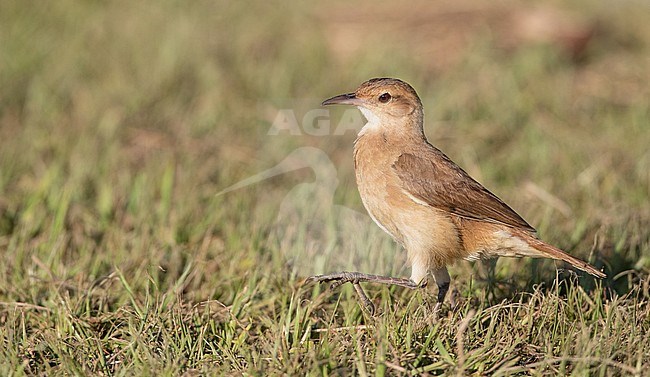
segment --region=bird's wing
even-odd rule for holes
[[[443,153],[434,147],[430,146],[424,155],[419,156],[409,153],[402,153],[393,164],[393,169],[402,182],[402,186],[407,194],[428,205],[454,214],[464,218],[480,221],[491,222],[521,229],[532,233],[536,230],[531,226],[510,207],[472,178]]]

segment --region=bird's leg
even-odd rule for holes
[[[423,287],[427,283],[418,284],[409,279],[399,278],[355,272],[341,272],[324,275],[318,275],[312,276],[307,279],[308,282],[316,282],[320,283],[329,282],[333,282],[331,287],[332,289],[348,282],[351,283],[360,300],[371,315],[374,314],[375,308],[371,301],[365,293],[359,283],[362,282],[372,282],[384,284],[401,286],[406,288],[413,289]]]
[[[371,315],[374,315],[375,309],[374,305],[368,297],[363,289],[359,283],[360,282],[352,282],[353,287],[359,298],[365,307]]]
[[[449,289],[450,283],[450,276],[446,267],[441,268],[433,271],[433,275],[435,279],[436,283],[438,287],[438,293],[437,302],[434,310],[437,311],[440,307],[444,301],[446,295]]]
[[[318,275],[312,276],[307,279],[308,282],[317,282],[321,283],[326,282],[334,282],[332,289],[348,282],[354,283],[355,282],[371,282],[384,284],[401,286],[406,288],[413,289],[419,288],[423,286],[416,283],[409,279],[399,278],[355,272],[340,272],[324,275]]]

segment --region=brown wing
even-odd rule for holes
[[[403,183],[403,187],[409,194],[433,207],[438,208],[468,219],[497,223],[535,233],[535,229],[530,225],[505,203],[472,178],[443,153],[434,147],[429,145],[424,155],[418,156],[408,153],[401,154],[393,166],[393,168]]]

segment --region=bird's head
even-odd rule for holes
[[[390,78],[375,78],[362,83],[354,92],[340,95],[325,100],[322,104],[323,106],[337,104],[350,105],[357,106],[368,120],[369,124],[375,125],[387,123],[388,124],[398,121],[410,120],[420,123],[422,120],[422,104],[415,90],[407,83],[398,79]]]

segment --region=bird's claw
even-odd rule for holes
[[[344,272],[328,275],[315,275],[307,278],[305,281],[309,283],[314,282],[319,283],[334,282],[329,286],[332,290],[346,283],[351,283],[363,306],[371,315],[374,315],[375,311],[374,305],[363,290],[359,283],[359,279],[353,273]]]

